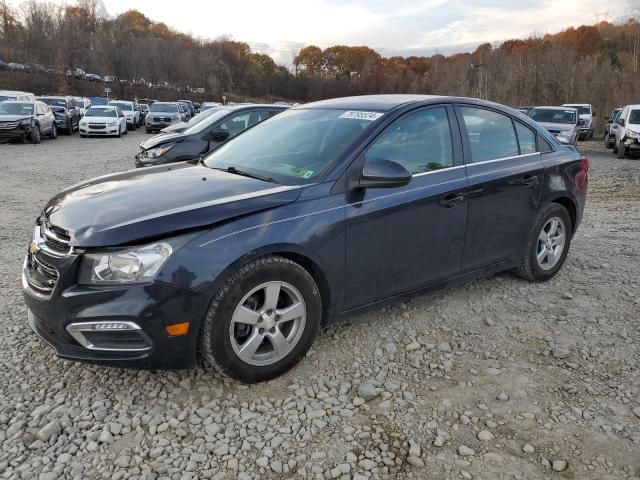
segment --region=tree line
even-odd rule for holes
[[[496,45],[482,43],[474,52],[449,55],[384,57],[370,47],[337,45],[323,49],[316,46],[307,46],[299,51],[290,67],[278,65],[267,55],[252,51],[247,43],[228,39],[202,40],[177,31],[160,22],[154,22],[138,11],[130,10],[114,18],[109,17],[101,0],[79,0],[73,5],[29,0],[14,9],[6,0],[0,0],[0,58],[6,62],[31,62],[62,69],[79,67],[90,73],[108,74],[125,79],[142,78],[153,83],[166,82],[177,85],[205,88],[209,98],[219,100],[223,94],[265,99],[282,98],[302,102],[340,96],[376,93],[423,93],[480,97],[511,105],[557,104],[571,102],[592,103],[603,116],[613,106],[640,101],[640,22],[633,18],[618,24],[606,22],[564,30],[560,33],[509,40]]]

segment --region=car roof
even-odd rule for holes
[[[565,105],[563,106],[536,106],[532,108],[537,109],[541,109],[560,110],[565,110],[569,108],[573,108],[575,111],[574,105]]]
[[[7,95],[5,94],[14,95],[33,95],[32,93],[23,91],[4,90],[0,90],[0,94]]]
[[[632,104],[628,105],[629,108],[632,109],[640,109],[640,104]]]
[[[591,107],[591,104],[583,103],[573,103],[571,104],[562,104],[562,106],[576,106]]]
[[[382,94],[380,95],[367,95],[347,97],[319,101],[306,104],[296,105],[291,109],[323,109],[356,110],[387,112],[403,106],[418,103],[422,104],[451,103],[473,104],[474,105],[500,109],[511,108],[504,105],[489,101],[475,98],[450,96],[410,94]]]

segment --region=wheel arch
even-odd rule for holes
[[[210,294],[214,295],[221,288],[229,277],[232,274],[243,266],[259,259],[271,256],[280,256],[299,264],[302,267],[312,276],[320,292],[322,308],[322,325],[324,326],[329,324],[333,316],[337,299],[332,294],[329,279],[325,270],[319,262],[297,245],[285,244],[274,244],[257,249],[246,255],[244,255],[228,265],[223,271],[219,273],[213,283],[213,287]]]
[[[578,214],[576,201],[568,195],[558,195],[550,200],[549,203],[556,203],[564,207],[568,211],[572,224],[572,235],[575,233],[577,220],[577,214]]]

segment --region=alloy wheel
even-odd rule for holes
[[[304,331],[307,314],[305,302],[300,292],[294,287],[286,282],[270,281],[253,288],[238,304],[232,316],[229,328],[229,334],[232,348],[238,357],[245,363],[256,366],[263,366],[275,363],[286,357],[295,347],[299,341]]]
[[[546,270],[552,269],[559,261],[564,250],[566,239],[566,230],[565,225],[562,219],[558,217],[551,217],[544,225],[539,234],[536,253],[537,262],[541,269]]]

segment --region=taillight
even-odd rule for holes
[[[586,173],[588,173],[589,169],[589,162],[588,158],[584,157],[580,159],[581,165],[585,172]]]

